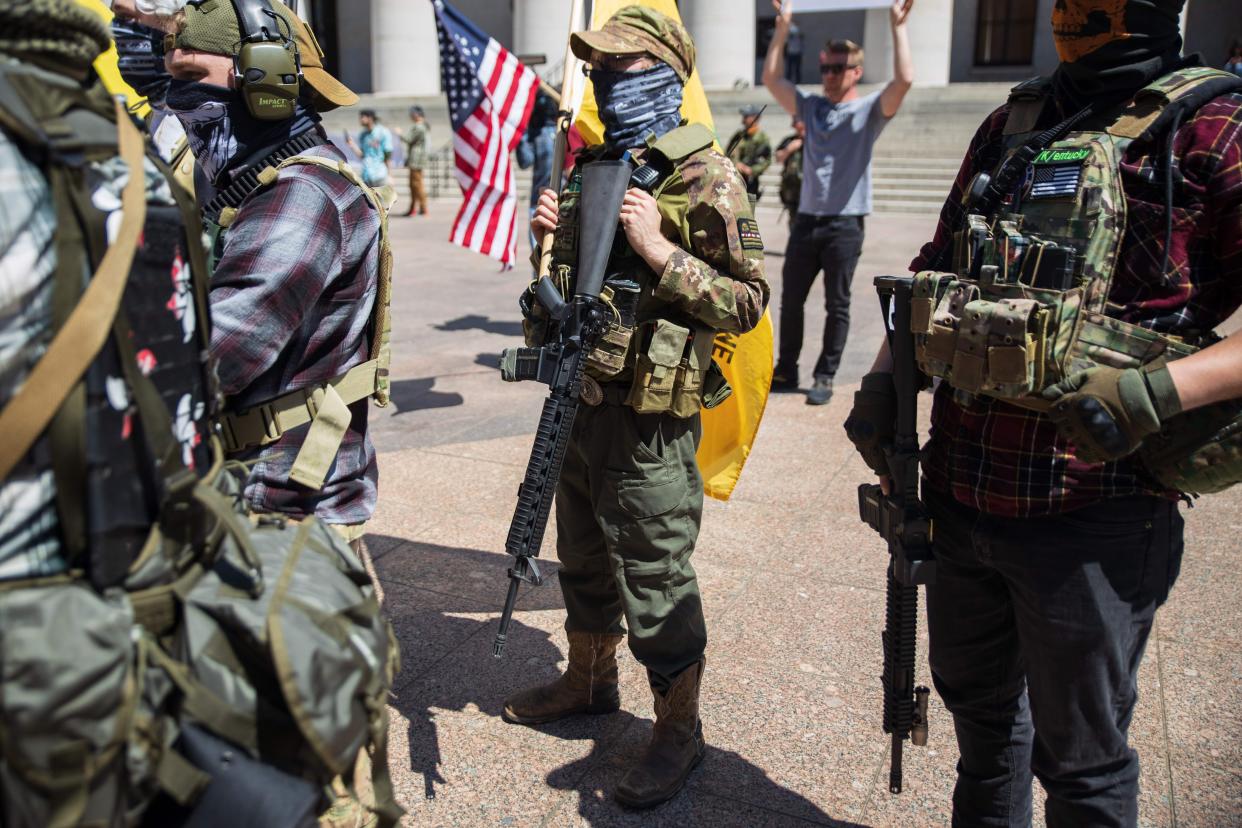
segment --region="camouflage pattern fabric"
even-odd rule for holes
[[[571,37],[571,48],[575,56],[588,63],[592,63],[594,51],[612,55],[648,54],[672,67],[684,84],[693,72],[695,61],[695,47],[689,34],[682,24],[655,9],[638,5],[632,5],[619,9],[599,30],[574,33]]]
[[[698,151],[681,161],[654,193],[663,219],[662,232],[678,246],[661,275],[655,273],[629,246],[622,232],[617,234],[608,272],[636,280],[643,288],[636,315],[638,323],[664,318],[691,327],[702,327],[738,333],[746,332],[760,322],[771,292],[764,274],[763,246],[742,178],[729,160],[711,148]],[[568,281],[567,289],[572,293],[572,270],[577,261],[581,166],[603,156],[603,146],[583,150],[559,199],[559,224],[554,236],[552,274]],[[629,369],[608,379],[619,382],[629,380]],[[636,154],[641,159],[651,149]]]
[[[758,193],[759,179],[771,164],[772,158],[772,149],[768,136],[761,129],[750,135],[744,127],[736,132],[727,145],[726,154],[734,164],[743,164],[750,168],[750,176],[743,176],[751,193]]]

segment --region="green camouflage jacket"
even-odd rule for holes
[[[639,282],[643,289],[638,311],[638,322],[659,318],[720,331],[745,332],[759,324],[771,292],[764,274],[763,244],[744,184],[734,166],[710,145],[684,156],[654,192],[663,219],[661,232],[680,248],[671,256],[662,273],[657,274],[632,249],[619,228],[609,263],[608,275],[622,274]],[[603,155],[602,145],[583,149],[560,197],[558,226],[553,241],[553,273],[577,262],[578,224],[577,207],[581,181],[581,166]],[[706,135],[710,142],[710,134],[700,126],[675,130],[669,136]],[[657,142],[654,147],[634,154],[641,160],[647,159],[669,143]]]
[[[749,136],[744,128],[735,133],[727,145],[726,154],[731,161],[747,165],[751,170],[751,176],[743,176],[751,192],[757,191],[759,178],[772,162],[772,148],[767,135],[761,130]]]
[[[428,153],[427,148],[427,128],[425,124],[412,123],[407,130],[403,140],[406,151],[406,166],[411,169],[423,169],[427,164]]]

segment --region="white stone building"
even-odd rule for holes
[[[1053,0],[918,0],[909,22],[918,84],[931,86],[974,81],[1014,81],[1049,71],[1057,64],[1049,22]],[[399,96],[433,95],[440,93],[439,64],[431,1],[418,0],[302,0],[329,56],[329,68],[354,90]],[[747,87],[757,82],[760,60],[770,32],[773,14],[770,0],[678,0],[681,14],[697,44],[701,77],[709,90]],[[554,70],[563,58],[570,0],[457,0],[452,5],[517,54],[546,56],[546,70]],[[891,70],[891,45],[885,8],[796,14],[804,46],[798,66],[802,83],[817,83],[818,50],[828,37],[849,38],[862,44],[866,51],[866,82],[884,81]],[[1187,52],[1202,52],[1208,64],[1221,65],[1231,43],[1242,40],[1242,15],[1238,15],[1238,0],[1188,0],[1183,22]]]

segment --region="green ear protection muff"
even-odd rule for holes
[[[241,41],[234,55],[235,75],[239,90],[251,115],[257,119],[275,121],[292,117],[300,93],[302,76],[298,49],[288,25],[273,9],[267,0],[231,0],[238,19]]]

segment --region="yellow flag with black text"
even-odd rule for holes
[[[744,334],[719,333],[715,340],[714,358],[732,387],[734,393],[716,408],[702,411],[702,438],[697,454],[706,495],[726,501],[732,493],[754,442],[765,409],[773,372],[773,329],[769,314],[765,314],[756,328]],[[680,17],[674,0],[594,0],[591,27],[598,30],[619,8],[631,5],[650,7],[680,21]],[[702,124],[715,131],[710,109],[696,68],[685,87],[681,112],[689,122]],[[591,86],[587,84],[575,126],[588,145],[603,142],[603,131]]]

